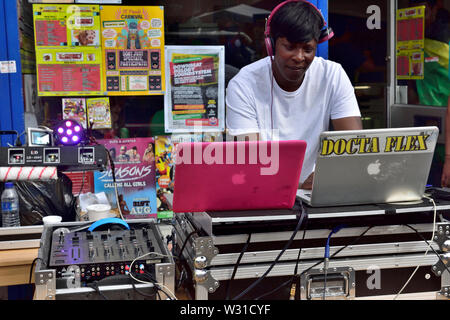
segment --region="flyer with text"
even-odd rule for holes
[[[104,66],[103,82],[107,95],[159,95],[164,94],[165,87],[163,61],[164,63],[164,7],[156,6],[101,6],[101,21],[102,43]]]
[[[95,193],[105,192],[112,207],[117,208],[118,204],[125,219],[157,218],[157,213],[155,182],[155,168],[154,157],[143,156],[154,150],[154,138],[131,138],[129,139],[113,139],[99,140],[98,142],[106,147],[114,160],[115,173],[118,195],[116,198],[111,167],[106,171],[100,172],[98,171],[94,172],[95,184]]]
[[[93,123],[92,129],[96,130],[97,129],[110,129],[112,125],[111,122],[111,117],[110,102],[108,97],[101,97],[99,98],[92,98],[86,99],[87,108],[89,123]]]
[[[73,5],[53,4],[42,5],[34,4],[33,8],[37,78],[38,78],[38,96],[82,96],[103,95],[104,91],[102,87],[102,59],[100,27],[100,13],[98,5]]]
[[[165,96],[165,124],[166,132],[178,133],[197,132],[221,132],[225,129],[224,120],[225,109],[224,96],[224,46],[166,46],[166,84],[167,92]]]
[[[397,41],[396,45],[397,57],[397,79],[424,79],[424,63],[425,57],[424,53],[425,39],[425,6],[419,6],[410,8],[400,9],[397,12]]]

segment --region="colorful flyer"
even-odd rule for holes
[[[153,153],[154,147],[154,138],[134,138],[132,139],[121,139],[99,140],[98,142],[106,147],[114,160],[115,173],[117,189],[117,198],[115,191],[111,169],[107,171],[94,173],[96,193],[105,192],[112,207],[117,208],[119,204],[123,217],[127,219],[157,218],[157,212],[155,182],[155,167],[154,158],[148,153]]]
[[[157,209],[158,213],[158,219],[171,219],[173,215],[172,207],[167,198],[167,194],[173,194],[175,163],[174,155],[176,154],[175,149],[178,143],[183,142],[201,142],[203,137],[202,134],[175,134],[171,136],[157,136],[155,139],[155,156],[156,178]]]
[[[166,46],[166,87],[167,92],[165,96],[165,126],[166,132],[180,133],[193,132],[222,132],[225,128],[225,106],[224,97],[225,93],[224,76],[224,46]]]
[[[397,54],[397,79],[424,79],[424,54],[425,32],[425,6],[420,6],[397,10],[397,42],[396,46]]]
[[[33,9],[35,36],[36,65],[38,81],[38,96],[82,96],[103,95],[104,91],[102,87],[102,60],[99,7],[98,5],[40,5],[34,4]]]
[[[86,100],[87,106],[88,115],[89,123],[93,122],[92,129],[111,129],[111,117],[110,102],[108,97],[103,97],[101,98],[90,98]]]
[[[86,109],[86,100],[83,98],[63,98],[62,103],[63,119],[69,119],[74,120],[80,123],[84,127],[82,128],[87,128]]]
[[[34,4],[33,9],[35,42],[36,48],[51,47],[60,46],[64,47],[81,46],[100,46],[100,14],[98,5],[40,5]]]
[[[69,49],[60,47],[52,47],[54,48],[36,49],[37,76],[38,80],[38,92],[39,96],[90,96],[103,94],[101,83],[102,66],[101,57],[101,49],[94,47],[90,47]]]
[[[164,7],[156,6],[101,6],[101,21],[102,43],[104,62],[104,69],[103,82],[107,95],[160,95],[165,93],[165,83],[163,63],[164,59]]]

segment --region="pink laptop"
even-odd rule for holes
[[[182,143],[177,145],[174,183],[173,212],[233,211],[238,210],[281,209],[291,209],[294,204],[306,148],[306,141],[241,141],[239,142],[204,142]]]

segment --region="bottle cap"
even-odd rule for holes
[[[6,182],[5,184],[5,188],[13,188],[14,186],[15,185],[11,182]]]

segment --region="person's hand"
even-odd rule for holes
[[[315,172],[311,173],[309,177],[301,184],[300,189],[311,190],[312,190],[312,186],[314,174],[314,173]],[[450,170],[450,167],[449,168]],[[450,174],[450,171],[449,172]],[[450,178],[450,175],[449,176]]]
[[[443,169],[443,170],[441,178],[441,186],[444,187],[450,187],[450,157],[447,161],[447,158],[444,164]]]

